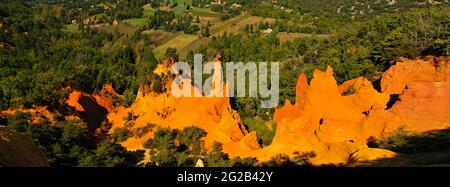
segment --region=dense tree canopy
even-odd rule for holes
[[[129,166],[137,166],[139,162],[143,159],[143,152],[140,151],[134,152],[127,151],[124,147],[107,139],[100,140],[88,133],[87,127],[85,123],[81,121],[66,121],[56,125],[52,125],[48,121],[44,121],[38,124],[31,124],[31,114],[19,112],[13,115],[7,115],[5,120],[0,125],[6,126],[10,129],[16,131],[29,134],[35,142],[45,154],[51,166],[71,167],[76,166],[104,166],[108,167]]]

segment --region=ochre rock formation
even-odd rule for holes
[[[277,127],[275,135],[271,144],[264,148],[253,152],[253,153],[246,156],[256,156],[258,160],[264,161],[269,159],[278,154],[285,154],[289,156],[295,156],[296,153],[304,153],[313,152],[315,156],[310,160],[314,164],[332,164],[345,163],[351,159],[355,158],[362,159],[373,159],[392,156],[396,154],[388,150],[372,149],[367,147],[365,138],[362,133],[362,129],[361,125],[367,113],[373,105],[386,105],[390,96],[378,92],[373,88],[371,82],[362,77],[345,82],[342,86],[338,86],[333,76],[332,70],[329,66],[325,72],[318,70],[314,71],[314,76],[309,86],[307,82],[306,76],[302,74],[298,80],[297,87],[297,102],[294,106],[288,100],[283,108],[276,109],[274,117],[277,123]],[[347,96],[341,95],[351,86],[355,89],[355,93]]]
[[[125,98],[121,95],[120,95],[113,89],[112,84],[105,84],[102,89],[98,94],[93,95],[94,98],[98,105],[102,106],[104,108],[108,111],[108,113],[112,112],[115,108],[115,106],[113,102],[112,103],[113,99],[121,99]]]
[[[145,127],[152,127],[146,133],[131,137],[120,143],[129,150],[144,149],[143,144],[152,137],[158,127],[169,127],[173,129],[182,129],[189,126],[196,126],[206,130],[207,136],[203,138],[207,149],[215,141],[223,144],[223,151],[233,157],[255,157],[260,161],[266,161],[279,154],[285,154],[291,157],[308,153],[315,153],[309,161],[316,165],[327,164],[344,164],[355,161],[367,161],[396,156],[394,152],[382,149],[368,148],[367,141],[372,138],[379,139],[390,136],[402,128],[414,132],[422,132],[450,128],[450,95],[449,58],[429,58],[414,60],[403,59],[383,73],[380,84],[381,92],[377,91],[369,80],[361,76],[338,85],[329,66],[325,72],[318,70],[314,71],[312,79],[309,84],[307,78],[303,73],[298,77],[296,88],[296,103],[286,100],[284,106],[275,109],[274,120],[277,124],[275,135],[271,144],[263,148],[258,142],[256,132],[248,132],[237,113],[230,105],[229,98],[212,96],[190,97],[176,97],[171,94],[171,78],[164,84],[166,91],[162,93],[155,93],[148,91],[149,85],[141,85],[135,101],[130,107],[116,106],[112,101],[124,98],[116,93],[110,84],[105,85],[101,92],[93,95],[71,89],[67,102],[76,115],[65,117],[70,118],[77,116],[86,120],[91,131],[97,131],[102,123],[106,120],[112,124],[109,133],[126,125],[132,131]],[[0,128],[0,166],[48,166],[46,159],[29,137]],[[18,111],[32,113],[33,124],[45,119],[55,122],[55,116],[44,107],[34,107],[30,109],[21,109],[1,111],[1,115],[13,114]],[[158,66],[154,73],[165,77],[174,61],[168,60]],[[192,93],[201,93],[202,91],[193,86]],[[227,85],[223,83],[221,86],[226,90]],[[145,156],[147,162],[150,156]]]
[[[384,73],[381,80],[381,88],[383,93],[390,94],[391,98],[391,102],[386,106],[375,106],[373,107],[364,123],[364,129],[366,136],[371,135],[378,138],[387,136],[400,128],[404,128],[408,131],[422,132],[440,129],[444,129],[450,127],[450,71],[449,58],[442,57],[438,58],[427,57],[425,60],[413,60],[403,59]]]
[[[406,88],[400,96],[398,101],[388,111],[400,118],[406,126],[410,128],[409,130],[423,132],[438,129],[443,129],[450,126],[450,82],[415,82],[406,84]]]
[[[28,113],[31,115],[31,123],[34,124],[40,124],[40,123],[48,120],[50,122],[54,124],[55,122],[56,124],[55,115],[55,114],[51,112],[46,108],[48,107],[38,106],[34,106],[31,108],[27,108],[11,109],[0,111],[0,116],[9,115],[13,115],[17,113],[17,112]]]
[[[106,118],[107,114],[111,112],[115,109],[114,103],[112,101],[114,98],[121,99],[124,97],[116,93],[111,84],[106,84],[101,91],[97,94],[91,95],[77,90],[73,90],[68,97],[67,104],[71,107],[73,107],[78,114],[77,115],[86,120],[88,124],[88,129],[92,132],[94,132]]]
[[[448,57],[440,57],[438,58],[428,57],[424,59],[410,60],[405,58],[401,58],[397,64],[393,66],[383,73],[381,81],[381,89],[383,93],[390,94],[401,94],[407,83],[414,82],[450,82],[450,66],[448,62]]]
[[[43,153],[33,141],[29,135],[21,133],[15,132],[10,131],[5,127],[0,126],[0,167],[44,167],[49,166],[47,159]]]
[[[396,156],[394,152],[382,149],[369,148],[366,141],[370,138],[383,138],[393,134],[400,128],[404,127],[408,130],[422,132],[430,130],[448,128],[450,118],[450,88],[448,74],[448,59],[442,58],[428,58],[424,60],[403,60],[392,67],[383,74],[381,81],[381,93],[375,89],[370,81],[362,76],[338,85],[329,66],[325,72],[315,70],[309,85],[305,74],[300,75],[296,87],[296,104],[286,100],[285,105],[275,110],[274,119],[277,123],[276,133],[271,144],[262,148],[257,139],[256,132],[248,132],[242,123],[238,114],[231,108],[228,98],[220,97],[175,97],[170,94],[170,81],[165,86],[169,89],[165,93],[159,94],[148,92],[142,86],[135,101],[130,108],[118,107],[108,115],[108,119],[113,125],[110,133],[116,128],[122,127],[126,124],[132,123],[132,130],[151,124],[161,127],[167,127],[181,129],[185,127],[195,125],[205,130],[208,134],[204,140],[207,147],[214,141],[223,143],[223,151],[227,153],[232,157],[255,157],[260,161],[266,161],[279,154],[286,154],[290,156],[313,152],[315,156],[310,161],[315,165],[328,164],[344,164],[350,161],[364,161]],[[143,136],[129,138],[121,144],[130,150],[143,149],[143,143],[152,137],[155,127]],[[162,75],[167,74],[171,63],[166,61],[156,69],[155,73]],[[133,115],[132,121],[127,121],[126,116]],[[194,87],[192,92],[201,92]]]
[[[135,101],[129,108],[119,107],[113,112],[108,115],[108,119],[112,124],[111,133],[117,128],[123,127],[126,123],[132,123],[131,131],[145,126],[149,124],[154,124],[158,127],[169,127],[173,129],[182,129],[189,126],[196,126],[205,130],[208,134],[204,139],[206,148],[214,142],[220,142],[231,153],[237,154],[242,149],[247,150],[251,150],[260,148],[255,133],[248,133],[237,112],[232,109],[230,105],[229,98],[225,97],[206,96],[196,97],[174,97],[171,93],[170,84],[166,84],[167,91],[160,94],[150,92],[146,92],[143,86],[139,91]],[[129,150],[143,149],[143,145],[148,139],[153,137],[153,133],[158,128],[153,128],[144,135],[139,137],[130,137],[121,144]],[[165,61],[162,66],[161,64],[154,72],[161,75],[171,68],[167,68],[172,62]],[[127,121],[126,117],[130,115],[134,116],[133,121]],[[192,93],[202,92],[193,86]],[[227,85],[223,85],[225,90]],[[172,83],[169,79],[168,83]]]
[[[362,77],[347,81],[337,87],[330,67],[326,72],[316,71],[309,87],[306,82],[305,76],[301,75],[297,84],[297,102],[294,106],[288,100],[283,107],[276,110],[274,117],[278,124],[276,133],[271,145],[259,150],[254,155],[260,160],[264,160],[279,153],[283,153],[293,156],[295,152],[314,152],[317,156],[311,160],[314,164],[328,164],[345,163],[350,159],[362,161],[395,156],[393,152],[381,149],[368,148],[366,142],[370,137],[383,138],[391,135],[402,127],[409,131],[422,132],[438,129],[444,129],[450,127],[450,107],[449,66],[448,59],[442,58],[428,58],[424,60],[408,60],[404,59],[384,73],[381,80],[382,93],[377,92],[368,80]],[[400,94],[397,101],[391,94]]]
[[[390,109],[384,110],[384,106],[375,107],[370,111],[368,116],[363,125],[366,136],[372,136],[378,138],[382,138],[390,135],[400,128],[404,128],[404,130],[415,132],[424,132],[439,129],[444,129],[450,127],[450,82],[417,82],[413,83],[408,83],[399,98]]]

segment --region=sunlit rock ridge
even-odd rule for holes
[[[424,59],[409,60],[403,58],[382,74],[378,92],[370,81],[363,77],[352,79],[338,85],[334,77],[332,68],[328,67],[325,71],[315,70],[312,78],[309,82],[304,74],[299,75],[296,88],[296,102],[284,101],[284,105],[276,109],[273,118],[277,123],[275,135],[270,145],[263,147],[258,143],[256,132],[248,132],[239,115],[231,106],[228,97],[173,97],[170,91],[171,78],[165,83],[166,91],[162,93],[154,93],[146,90],[147,85],[142,85],[133,104],[129,107],[120,106],[116,107],[111,104],[103,96],[90,97],[93,102],[105,109],[107,119],[112,125],[109,133],[126,125],[135,130],[150,125],[175,129],[182,129],[189,126],[196,126],[206,130],[207,136],[203,139],[207,150],[213,142],[223,143],[223,151],[233,157],[255,157],[260,161],[266,161],[279,154],[293,156],[311,153],[315,155],[309,160],[313,165],[332,164],[345,164],[351,159],[355,161],[367,161],[392,157],[397,154],[389,150],[367,147],[368,139],[382,139],[394,134],[401,128],[413,132],[422,132],[448,128],[450,124],[450,67],[448,58],[428,57]],[[129,150],[145,149],[143,144],[152,137],[157,128],[152,129],[143,135],[131,137],[120,143]],[[166,60],[155,69],[155,74],[167,74],[174,61]],[[76,100],[83,95],[72,93],[70,104],[82,111]],[[201,92],[194,85],[191,92]],[[115,93],[112,88],[106,87],[107,92]],[[126,118],[131,115],[133,119],[131,123]],[[146,161],[150,159],[147,154]]]

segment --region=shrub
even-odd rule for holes
[[[143,136],[150,131],[155,127],[156,127],[156,124],[150,123],[148,123],[144,126],[136,129],[132,132],[132,136],[135,137],[139,138]]]
[[[200,139],[208,134],[204,130],[195,126],[191,126],[183,129],[183,131],[178,135],[177,139],[180,145],[181,149],[185,149],[188,151],[192,154],[196,155],[200,155],[202,151],[203,143],[204,142]]]
[[[309,166],[311,165],[308,161],[310,158],[315,156],[315,154],[314,153],[310,153],[304,154],[294,153],[294,157],[290,158],[288,155],[284,154],[280,154],[276,155],[269,160],[269,161],[261,163],[261,166],[266,167],[284,167],[305,166]]]
[[[398,147],[402,147],[406,145],[404,144],[407,144],[407,137],[410,135],[405,128],[405,127],[401,126],[397,131],[386,138],[380,140],[376,140],[371,142],[372,146],[374,147],[392,150],[397,150]]]
[[[422,133],[413,133],[406,131],[404,127],[401,127],[397,132],[390,136],[384,139],[378,140],[373,139],[367,142],[370,147],[382,148],[391,150],[396,152],[403,153],[428,153],[433,152],[446,151],[449,149],[450,141],[450,128],[434,131]]]
[[[107,140],[100,142],[95,151],[95,159],[97,163],[97,166],[116,167],[124,167],[137,166],[138,163],[143,159],[144,153],[143,151],[138,151],[132,152],[128,151],[123,147],[119,144],[117,144],[108,140]]]
[[[354,94],[357,90],[356,91],[356,86],[354,85],[352,85],[348,87],[346,91],[341,95],[346,96]]]
[[[258,137],[258,141],[261,145],[265,146],[270,145],[275,134],[276,130],[276,123],[274,122],[272,122],[272,126],[271,128],[267,127],[266,122],[263,120],[259,119],[245,118],[243,121],[249,131],[256,131],[257,137]]]
[[[9,129],[11,129],[15,130],[19,132],[26,132],[27,130],[27,126],[31,121],[31,115],[30,113],[20,112],[16,112],[15,114],[7,115],[5,116],[4,123],[7,123],[4,125],[7,125]]]
[[[195,126],[192,126],[184,128],[180,135],[178,136],[178,140],[182,146],[183,145],[188,146],[193,144],[200,140],[200,138],[201,138],[207,135],[206,131],[205,131],[202,129]]]
[[[236,157],[232,159],[231,162],[232,167],[253,167],[258,166],[258,162],[257,162],[256,158],[252,158],[250,157],[244,158]]]
[[[111,135],[112,138],[114,142],[122,142],[126,140],[131,136],[130,131],[128,127],[118,127],[120,128],[115,128]]]
[[[166,128],[158,128],[154,135],[153,139],[151,139],[144,143],[144,147],[150,149],[161,149],[159,150],[166,149],[175,149],[176,147],[175,143],[175,139],[177,136],[178,132],[177,130],[173,130]]]
[[[217,142],[214,142],[210,150],[205,156],[204,160],[206,164],[206,166],[211,167],[225,167],[230,166],[229,158],[228,155],[222,152],[222,144]]]
[[[151,91],[152,91],[156,93],[163,93],[165,90],[164,83],[163,79],[159,76],[158,75],[154,75],[152,81],[151,87]]]

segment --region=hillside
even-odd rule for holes
[[[0,127],[4,135],[0,150],[0,164],[7,166],[23,166],[32,165],[60,167],[94,166],[127,167],[195,166],[197,162],[204,166],[311,166],[328,165],[351,166],[404,165],[409,166],[448,165],[449,92],[450,18],[450,3],[446,0],[230,0],[138,0],[118,1],[112,0],[32,1],[8,0],[0,3]],[[217,76],[209,77],[208,61],[215,67],[231,61],[244,66],[235,66],[236,71],[244,70],[242,76],[235,74],[228,81],[214,83],[214,88],[244,88],[244,97],[222,97],[212,96],[198,86],[206,81],[221,81]],[[263,77],[252,77],[256,71],[249,71],[251,67],[261,68],[265,62],[275,69],[267,75],[273,78],[255,87],[260,91],[266,84],[275,90],[273,95],[249,92]],[[183,85],[196,85],[186,92],[197,93],[201,97],[177,97],[172,93],[174,81],[186,81]],[[202,73],[186,70],[194,68],[196,54],[203,55],[200,62]],[[174,74],[170,69],[183,67],[176,62],[185,62],[183,78]],[[276,98],[269,109],[260,104],[269,98]],[[231,79],[240,80],[232,85]],[[191,76],[199,78],[189,82]]]

